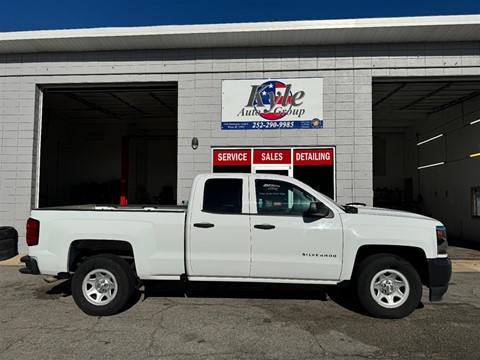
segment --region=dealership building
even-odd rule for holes
[[[341,203],[358,203],[417,212],[440,219],[447,227],[449,236],[480,243],[480,15],[448,16],[196,25],[62,30],[0,33],[0,226],[13,225],[20,234],[20,252],[24,252],[25,222],[32,208],[90,203],[103,204],[180,204],[187,200],[194,175],[209,172],[270,172],[296,177]]]

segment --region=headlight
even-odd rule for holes
[[[447,229],[443,226],[438,226],[436,227],[437,247],[437,254],[440,255],[445,255],[447,254],[448,244],[446,230]]]

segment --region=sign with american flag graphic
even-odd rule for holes
[[[305,129],[316,129],[323,128],[323,78],[296,78],[294,79],[280,79],[222,80],[222,121],[221,128],[226,130]]]

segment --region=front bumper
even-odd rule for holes
[[[40,273],[36,259],[29,256],[24,256],[19,260],[24,263],[25,263],[26,267],[27,268],[22,268],[18,270],[23,274],[26,274],[39,275]]]
[[[428,259],[428,264],[429,282],[428,286],[430,290],[429,299],[432,302],[441,301],[443,296],[448,289],[449,283],[451,277],[452,271],[452,264],[449,258],[438,258],[434,259]]]

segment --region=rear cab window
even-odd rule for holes
[[[203,204],[202,211],[207,212],[221,214],[242,214],[243,179],[219,178],[214,179],[209,179],[205,182],[203,198]]]

